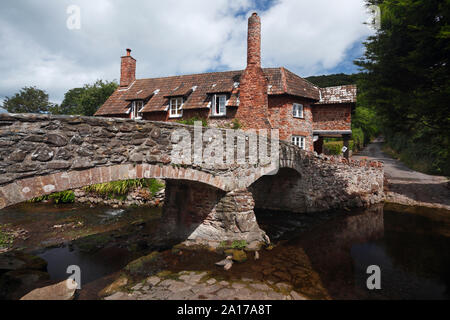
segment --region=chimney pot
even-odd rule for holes
[[[126,49],[127,52],[127,56],[131,56],[131,52],[132,50],[128,48],[129,49]]]

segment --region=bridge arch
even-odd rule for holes
[[[98,167],[77,171],[60,172],[43,176],[37,176],[15,181],[0,188],[0,209],[6,207],[27,201],[34,198],[58,192],[80,188],[86,186],[116,181],[131,179],[154,178],[191,181],[205,184],[220,190],[226,191],[226,182],[223,178],[215,176],[209,173],[200,171],[189,167],[185,168],[171,165],[149,164],[121,164],[119,165]]]

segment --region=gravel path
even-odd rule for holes
[[[387,202],[397,203],[404,205],[411,205],[445,209],[450,211],[450,190],[446,186],[448,182],[448,178],[441,176],[432,176],[412,170],[407,167],[401,162],[389,156],[382,152],[383,139],[379,138],[369,145],[362,151],[351,158],[358,160],[365,158],[384,162],[385,169],[385,173],[388,183]]]

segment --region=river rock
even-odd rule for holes
[[[228,259],[225,259],[214,264],[217,266],[222,267],[223,267],[227,265],[227,264],[231,262],[232,264],[232,260],[227,258]]]
[[[0,276],[0,300],[16,300],[23,296],[24,294],[37,287],[39,283],[48,280],[50,277],[48,273],[36,270],[13,270],[15,271],[10,271]]]
[[[225,253],[228,254],[232,255],[232,260],[239,263],[245,262],[247,259],[247,255],[245,251],[243,250],[239,250],[229,249],[231,250],[226,250]]]
[[[5,253],[0,255],[0,273],[5,271],[22,270],[26,269],[33,270],[38,270],[45,271],[47,267],[47,262],[43,259],[37,256],[32,255],[21,252],[16,251],[12,252]]]
[[[233,262],[231,261],[229,262],[224,266],[224,270],[226,271],[230,270],[233,265]]]
[[[121,277],[117,279],[112,283],[108,286],[100,291],[99,295],[100,297],[104,297],[109,296],[119,291],[120,289],[128,284],[128,278],[124,276],[121,276]]]
[[[72,300],[77,289],[76,282],[69,286],[66,279],[60,283],[42,288],[36,289],[32,291],[19,300]]]
[[[129,273],[133,275],[143,275],[151,273],[153,265],[158,262],[159,254],[160,253],[155,251],[155,252],[137,259],[129,263],[125,268],[125,270]]]

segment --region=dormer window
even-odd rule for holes
[[[225,94],[216,94],[212,96],[212,115],[215,116],[225,116],[226,114],[226,108],[227,98]]]
[[[171,118],[181,118],[182,116],[183,97],[179,97],[175,98],[171,98],[170,100],[169,113],[170,111],[169,116]]]
[[[304,109],[302,104],[294,103],[293,106],[293,117],[296,118],[304,118]]]
[[[137,101],[133,101],[131,107],[131,119],[142,119],[142,114],[141,114],[144,104],[142,100],[135,100]]]

